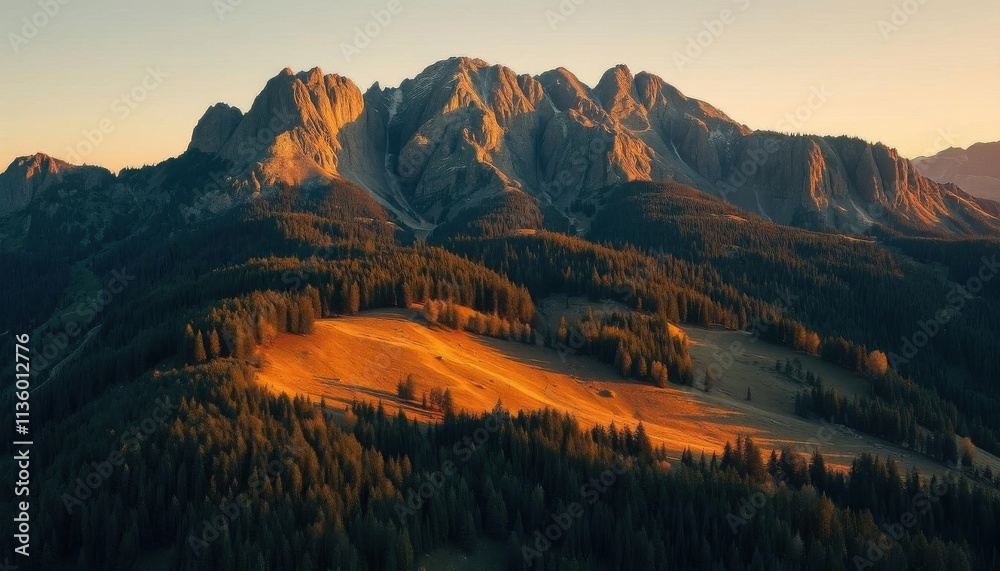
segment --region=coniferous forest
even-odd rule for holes
[[[958,289],[996,249],[997,242],[904,237],[883,229],[859,239],[781,227],[682,185],[629,184],[614,191],[583,237],[550,230],[513,234],[510,229],[533,226],[515,199],[506,216],[470,216],[426,241],[393,223],[374,199],[347,182],[317,189],[286,188],[213,216],[184,221],[176,209],[153,209],[110,221],[103,240],[60,250],[55,235],[1,259],[15,278],[1,320],[36,340],[31,408],[34,441],[32,569],[411,570],[442,547],[471,551],[483,543],[499,546],[498,568],[514,570],[681,569],[716,571],[911,569],[954,571],[1000,568],[1000,496],[995,475],[975,465],[963,442],[1000,455],[1000,367],[1000,288],[991,281],[975,292]],[[659,386],[700,384],[689,344],[669,335],[670,323],[754,332],[762,341],[818,357],[871,380],[872,394],[849,400],[791,362],[774,368],[806,383],[794,412],[825,419],[912,449],[940,463],[943,475],[927,477],[870,451],[857,456],[846,471],[829,468],[823,455],[764,449],[743,434],[712,455],[688,450],[674,463],[641,424],[586,426],[562,410],[509,411],[501,401],[487,414],[442,407],[441,419],[425,424],[366,401],[344,408],[270,393],[256,382],[253,355],[280,335],[311,335],[316,322],[377,309],[419,307],[436,322],[480,335],[553,348],[574,341],[580,354],[614,367],[625,380]],[[556,293],[614,303],[618,309],[540,329],[538,304]],[[208,159],[192,151],[163,168],[178,189],[198,186],[184,174]],[[926,321],[951,306],[950,320],[913,353],[905,345]],[[13,339],[3,337],[0,370],[13,372]],[[14,478],[16,464],[0,463],[6,481]],[[4,426],[13,426],[12,407],[3,407]],[[5,553],[13,552],[13,534],[3,535]],[[103,291],[96,302],[78,292]],[[5,372],[4,396],[14,394]]]

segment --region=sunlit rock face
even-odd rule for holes
[[[681,181],[781,223],[828,231],[863,232],[881,222],[922,232],[979,233],[997,230],[996,204],[973,198],[954,185],[930,180],[891,148],[851,138],[793,135],[751,130],[705,102],[689,98],[657,76],[616,65],[592,88],[562,67],[532,77],[476,59],[454,58],[435,63],[397,87],[370,86],[365,92],[347,78],[314,69],[297,73],[287,68],[268,81],[247,112],[220,103],[210,107],[194,129],[188,151],[204,153],[226,165],[223,190],[246,198],[288,187],[310,188],[343,178],[364,188],[401,223],[426,230],[472,218],[506,219],[511,227],[583,228],[576,212],[601,210],[617,183],[636,180]],[[0,180],[0,214],[22,210],[70,165],[48,158],[26,157],[15,162]]]

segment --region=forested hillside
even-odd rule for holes
[[[5,318],[31,334],[47,365],[35,372],[31,399],[37,473],[33,493],[37,507],[32,562],[38,569],[413,569],[429,551],[448,545],[466,548],[486,539],[506,545],[505,569],[989,569],[1000,565],[1000,500],[990,482],[966,464],[932,480],[871,454],[858,458],[848,474],[826,470],[822,457],[761,450],[747,436],[715,454],[671,466],[641,426],[582,426],[560,411],[496,411],[479,417],[451,410],[435,425],[383,414],[377,403],[356,403],[347,410],[272,395],[254,382],[254,351],[280,333],[308,335],[315,319],[436,301],[469,307],[499,322],[518,341],[536,339],[556,350],[574,338],[581,352],[616,366],[623,377],[662,386],[671,383],[705,387],[683,341],[669,335],[670,322],[750,330],[763,340],[812,353],[874,378],[873,399],[889,410],[884,438],[903,443],[967,436],[985,450],[1000,451],[995,363],[963,343],[991,352],[999,309],[996,284],[987,284],[938,338],[905,364],[880,366],[874,356],[898,352],[892,341],[948,300],[949,280],[960,281],[992,243],[852,239],[778,227],[694,191],[657,187],[624,188],[593,222],[590,240],[542,231],[517,232],[517,217],[457,225],[452,236],[421,243],[351,184],[306,189],[289,188],[233,209],[181,223],[168,210],[128,222],[127,231],[93,247],[55,254],[48,242],[5,257],[21,274]],[[616,301],[624,307],[545,330],[538,327],[535,302],[556,293]],[[819,389],[810,402],[814,412],[857,423],[861,415]],[[100,301],[86,320],[73,304],[96,294]],[[935,444],[924,451],[944,462],[960,459]],[[15,466],[8,460],[1,471],[12,478]],[[71,322],[87,334],[65,334]],[[63,334],[67,343],[44,353]],[[10,351],[0,362],[11,371]]]
[[[1000,316],[1000,279],[994,279],[1000,268],[996,261],[1000,240],[952,241],[879,236],[885,240],[816,233],[779,226],[681,185],[636,183],[619,189],[614,205],[595,219],[590,239],[619,247],[634,246],[669,267],[683,268],[684,284],[697,291],[731,289],[762,300],[780,300],[779,291],[794,298],[793,303],[782,303],[777,325],[762,332],[762,338],[787,344],[786,325],[797,321],[820,336],[819,347],[800,347],[860,372],[866,370],[866,357],[873,351],[883,352],[894,372],[931,391],[903,397],[891,382],[876,383],[878,395],[904,408],[932,407],[937,395],[958,407],[959,414],[953,421],[941,416],[929,425],[947,425],[992,451],[1000,451],[1000,422],[992,412],[1000,406],[1000,366],[993,356],[1000,352],[1000,338],[995,333]],[[747,315],[760,315],[748,307]]]

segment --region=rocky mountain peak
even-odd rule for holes
[[[30,155],[16,158],[8,167],[7,172],[22,172],[26,178],[32,178],[36,176],[47,174],[55,174],[67,169],[73,168],[75,166],[41,152]]]
[[[62,174],[74,168],[72,165],[42,153],[37,153],[33,155],[16,158],[0,176],[0,217],[8,216],[27,207],[36,196],[61,179]]]
[[[218,153],[225,143],[231,136],[243,118],[243,113],[238,108],[230,106],[224,103],[217,103],[209,108],[198,122],[194,129],[188,150],[194,150],[213,154]]]
[[[191,147],[212,152],[236,165],[235,187],[258,193],[279,183],[293,185],[344,178],[366,188],[404,222],[424,229],[453,221],[515,192],[520,215],[540,220],[543,204],[549,216],[563,216],[579,229],[585,225],[571,213],[571,206],[586,201],[601,205],[601,192],[628,180],[677,181],[723,197],[780,223],[854,232],[891,218],[913,227],[956,233],[998,227],[1000,221],[958,190],[927,180],[891,148],[854,139],[755,132],[706,102],[686,96],[658,76],[619,65],[608,70],[593,89],[563,67],[533,77],[474,58],[458,57],[436,62],[396,88],[384,89],[375,84],[364,93],[348,78],[314,69],[296,73],[287,68],[268,81],[245,116],[226,106],[210,109],[195,131]],[[875,207],[888,216],[873,216],[869,211]]]
[[[891,147],[850,137],[825,137],[750,130],[710,104],[687,96],[657,76],[618,65],[606,71],[593,89],[564,67],[533,76],[475,58],[461,57],[436,62],[393,89],[374,84],[363,93],[351,79],[316,68],[297,72],[286,67],[268,81],[246,112],[220,102],[209,107],[194,127],[188,150],[212,155],[227,168],[226,182],[214,190],[223,205],[287,187],[314,187],[349,181],[387,210],[394,221],[421,234],[471,231],[484,220],[495,229],[498,220],[512,228],[560,228],[583,234],[612,199],[621,182],[632,181],[675,181],[715,195],[778,223],[826,231],[864,233],[877,224],[913,234],[982,234],[1000,232],[1000,204],[964,193],[975,180],[994,183],[1000,144],[948,150],[934,159],[956,184],[932,181]],[[89,200],[94,188],[122,196],[122,187],[133,183],[96,167],[76,167],[43,154],[17,158],[0,177],[0,217],[73,200]],[[184,179],[166,173],[206,162],[194,155],[186,162],[157,165],[141,190],[156,194],[158,181]],[[191,179],[207,173],[190,172]]]
[[[638,102],[635,86],[635,79],[628,67],[624,65],[619,65],[606,72],[594,90],[594,94],[603,108],[611,118],[632,130],[641,131],[649,128],[649,122],[645,107]]]
[[[587,222],[574,214],[574,208],[600,209],[609,191],[622,181],[677,181],[719,196],[780,223],[829,230],[859,232],[883,220],[930,232],[970,232],[1000,228],[994,209],[972,199],[956,188],[926,179],[892,148],[845,137],[792,136],[750,130],[710,104],[688,97],[656,75],[619,65],[608,70],[593,89],[563,67],[533,77],[476,58],[458,57],[436,62],[396,88],[383,89],[377,82],[363,93],[351,79],[314,68],[296,73],[287,67],[269,80],[246,113],[222,103],[211,106],[195,127],[189,149],[209,153],[228,163],[232,192],[263,193],[282,185],[324,184],[344,178],[367,190],[402,223],[424,231],[473,216],[491,216],[536,221],[556,217],[552,223],[585,231]],[[8,212],[28,205],[36,189],[34,173],[57,173],[67,167],[41,156],[21,159],[3,178],[3,206]],[[517,213],[493,212],[492,208],[512,208]]]
[[[555,107],[560,112],[574,112],[592,121],[599,122],[606,119],[606,114],[601,106],[596,103],[592,96],[591,89],[567,69],[561,67],[541,74],[536,78],[541,84]]]
[[[93,166],[76,166],[43,153],[37,153],[33,155],[16,158],[0,176],[0,218],[22,211],[40,196],[61,183],[70,175],[83,174],[75,180],[79,188],[86,191],[113,178],[112,174],[106,169]]]
[[[611,93],[624,93],[631,92],[634,86],[634,77],[629,68],[623,64],[619,64],[605,72],[595,89],[603,101],[604,99],[603,95]]]

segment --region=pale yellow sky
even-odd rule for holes
[[[885,142],[911,157],[953,147],[1000,139],[1000,115],[995,104],[1000,87],[1000,11],[994,0],[844,0],[836,3],[783,0],[715,0],[696,4],[657,0],[512,0],[505,2],[442,0],[295,0],[279,3],[251,0],[104,1],[54,0],[53,15],[44,14],[37,0],[11,0],[0,6],[0,21],[8,43],[0,51],[4,90],[0,91],[0,162],[5,166],[17,156],[40,152],[113,168],[153,163],[184,152],[195,123],[208,106],[220,100],[246,109],[266,80],[286,66],[305,70],[315,66],[353,78],[363,89],[375,81],[393,86],[437,60],[456,55],[472,55],[533,75],[563,65],[593,86],[605,69],[619,63],[657,74],[691,96],[708,101],[751,128],[852,135]],[[374,32],[358,39],[358,29]],[[810,98],[816,90],[829,95]]]

